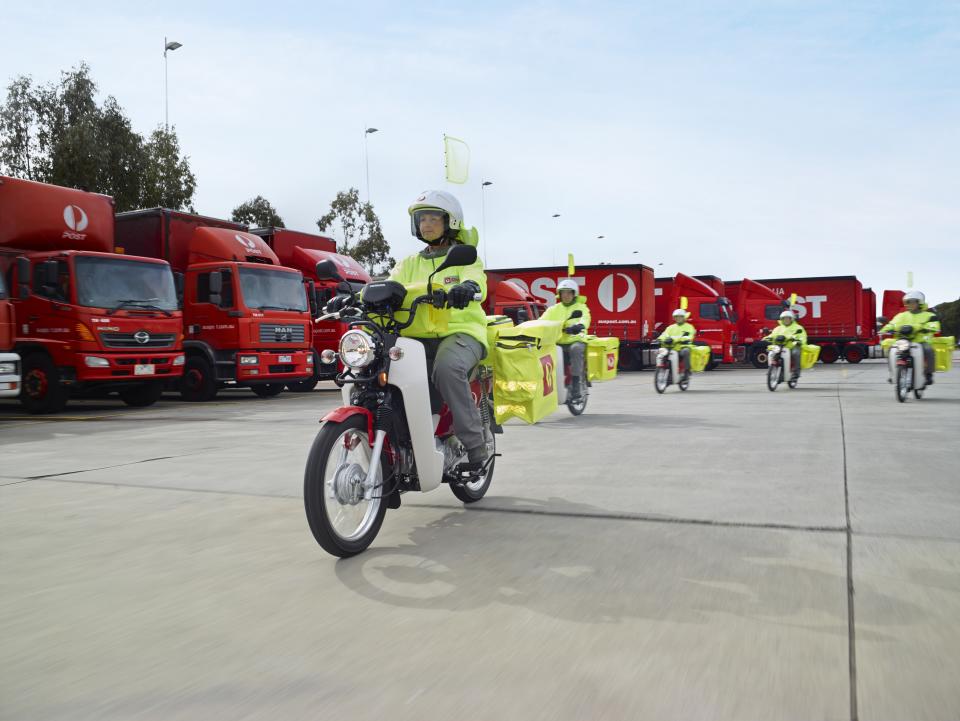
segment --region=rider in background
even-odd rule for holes
[[[917,291],[909,291],[903,297],[903,303],[907,310],[898,314],[884,326],[880,329],[879,333],[898,333],[903,330],[907,332],[910,341],[921,345],[924,352],[926,385],[933,384],[933,374],[935,366],[934,351],[930,341],[933,336],[941,331],[940,320],[935,311],[929,309],[926,304],[924,293]]]
[[[661,341],[666,338],[674,338],[674,348],[678,350],[679,359],[684,371],[680,380],[690,377],[690,349],[696,334],[696,329],[687,320],[689,315],[686,310],[679,308],[673,311],[672,316],[674,323],[666,328],[656,340]]]
[[[581,380],[584,374],[584,367],[586,348],[586,337],[591,321],[591,316],[586,301],[586,297],[579,294],[577,282],[571,278],[565,278],[557,284],[557,303],[546,310],[541,319],[560,322],[562,327],[562,333],[558,343],[563,350],[564,362],[571,366],[571,396],[578,399],[582,393]],[[571,317],[575,312],[579,312],[578,317]]]
[[[772,332],[762,339],[770,342],[780,336],[784,336],[787,343],[793,342],[789,347],[791,358],[791,380],[796,380],[800,377],[802,347],[807,344],[807,332],[796,320],[794,314],[791,310],[787,309],[780,314],[780,323]]]

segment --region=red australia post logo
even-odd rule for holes
[[[607,370],[613,370],[616,364],[615,357],[615,353],[608,353],[606,357],[607,357]]]
[[[443,284],[445,285],[458,284],[460,279],[458,275],[453,275],[447,276],[443,279]]]
[[[555,372],[554,359],[552,355],[545,355],[540,358],[543,374],[543,390],[544,396],[550,395],[554,391]]]

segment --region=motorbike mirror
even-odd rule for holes
[[[438,272],[447,268],[470,265],[477,261],[477,252],[475,247],[467,245],[455,245],[450,249],[445,257],[444,262],[433,272]]]
[[[571,312],[570,318],[572,319],[581,318],[583,314],[581,310],[577,310],[572,313]]]
[[[19,293],[19,298],[23,300],[28,299],[30,295],[30,285],[31,265],[29,259],[23,256],[19,256],[16,260],[16,265]]]
[[[338,271],[335,263],[330,259],[317,262],[315,270],[317,278],[321,280],[331,280],[342,281],[344,280]]]

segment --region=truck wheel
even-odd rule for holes
[[[752,349],[749,358],[751,364],[758,369],[763,369],[767,368],[768,362],[768,356],[766,348],[762,347]]]
[[[819,360],[826,364],[831,364],[837,361],[839,357],[839,351],[835,345],[824,345],[821,350]]]
[[[251,386],[251,389],[258,397],[265,398],[273,397],[278,395],[283,391],[285,387],[283,383],[269,383],[267,384],[263,384]]]
[[[63,409],[67,402],[69,393],[67,388],[61,384],[61,374],[49,356],[44,353],[35,353],[28,356],[23,360],[22,375],[22,390],[20,396],[20,402],[27,412],[34,414],[56,413]]]
[[[844,356],[847,362],[854,364],[860,363],[864,358],[866,354],[863,346],[856,344],[845,346],[844,352]]]
[[[121,400],[127,405],[133,407],[147,407],[156,403],[162,397],[162,383],[158,381],[146,383],[136,386],[122,389],[119,393]]]
[[[642,362],[640,356],[641,351],[630,348],[622,348],[623,352],[619,354],[618,369],[624,371],[635,371],[642,369]]]
[[[191,356],[186,361],[182,378],[180,382],[180,393],[183,400],[190,402],[203,402],[211,400],[217,396],[217,385],[215,371],[211,363],[204,356]]]

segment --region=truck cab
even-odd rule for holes
[[[107,196],[12,178],[0,178],[0,273],[5,275],[16,313],[13,350],[22,357],[21,404],[31,413],[55,412],[63,408],[70,395],[98,395],[116,390],[128,406],[148,406],[159,400],[165,381],[181,376],[184,360],[181,343],[183,319],[177,303],[174,277],[168,262],[149,258],[113,254],[114,226],[112,199]]]
[[[687,299],[687,309],[690,314],[689,320],[697,330],[698,340],[711,346],[711,367],[715,367],[717,363],[731,363],[737,360],[736,346],[738,337],[736,329],[735,316],[731,302],[704,281],[681,273],[676,275],[669,283],[659,282],[666,279],[657,279],[660,290],[658,307],[662,308],[666,317],[657,317],[657,326],[660,331],[672,322],[669,316],[675,308],[680,306],[682,297]]]
[[[484,305],[484,309],[488,315],[502,315],[510,317],[515,324],[539,318],[546,309],[546,305],[519,284],[506,279],[504,275],[497,273],[487,272],[487,297]]]
[[[740,282],[727,284],[735,298],[733,309],[737,326],[737,333],[744,358],[758,368],[765,368],[767,364],[766,344],[762,342],[762,338],[778,325],[780,315],[787,305],[770,287],[749,279],[744,279]]]
[[[20,358],[18,354],[11,352],[14,345],[14,324],[13,309],[4,275],[0,272],[0,397],[14,397],[20,394]]]

